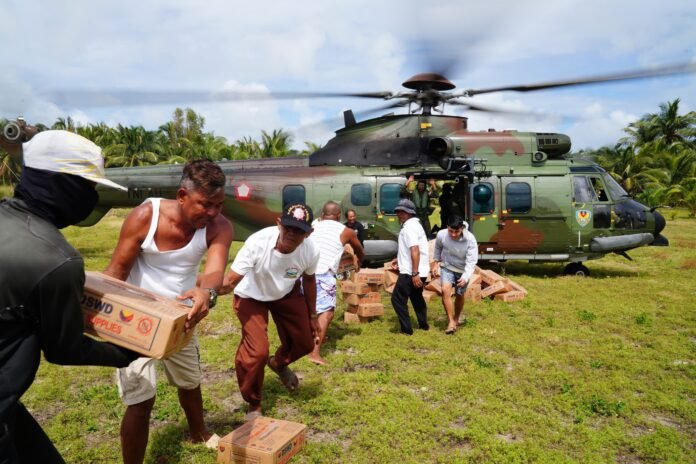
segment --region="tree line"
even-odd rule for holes
[[[680,98],[673,101],[660,104],[658,112],[645,115],[638,120],[629,124],[624,130],[625,135],[614,146],[577,152],[570,156],[591,158],[606,170],[632,196],[642,203],[652,207],[663,206],[679,206],[687,208],[691,216],[696,216],[696,111],[691,111],[683,115],[679,114]]]
[[[679,206],[687,208],[692,216],[696,215],[696,111],[679,115],[679,100],[660,104],[658,112],[645,115],[624,129],[625,135],[614,146],[576,152],[568,155],[593,159],[613,176],[630,195],[648,206]],[[205,157],[215,161],[285,157],[295,155],[306,156],[321,147],[305,141],[306,149],[301,151],[291,149],[291,134],[279,129],[270,132],[262,131],[260,142],[248,136],[231,143],[224,138],[205,131],[205,119],[190,108],[176,108],[171,120],[154,131],[147,130],[141,126],[124,126],[110,127],[104,123],[79,125],[69,117],[57,119],[51,127],[37,123],[38,130],[59,129],[73,131],[91,140],[103,148],[106,167],[124,167],[184,163],[191,159]],[[0,149],[0,183],[11,184],[18,180],[19,166]],[[0,119],[0,126],[7,122]]]
[[[192,159],[207,158],[214,161],[271,158],[291,156],[305,156],[321,147],[317,144],[305,142],[306,149],[299,151],[291,148],[292,136],[279,128],[271,132],[261,131],[260,142],[248,136],[229,144],[226,138],[205,131],[205,118],[189,108],[184,109],[178,108],[173,113],[172,120],[162,125],[156,130],[148,130],[141,126],[122,126],[110,127],[104,123],[79,125],[70,117],[57,119],[50,127],[43,124],[33,124],[39,131],[48,129],[67,130],[81,135],[102,147],[106,167],[131,167],[161,164],[182,164]],[[0,148],[0,183],[12,184],[17,182],[20,169],[16,163]],[[0,119],[0,128],[8,121]]]

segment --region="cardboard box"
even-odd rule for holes
[[[398,279],[399,275],[400,274],[396,271],[392,270],[385,270],[384,273],[384,287],[386,288],[395,285]]]
[[[265,417],[258,417],[242,425],[229,434],[221,438],[218,445],[217,463],[285,464],[304,446],[307,427],[303,424]]]
[[[438,293],[428,290],[423,290],[423,297],[427,304],[428,303],[429,303],[440,296]]]
[[[368,269],[366,268],[361,270],[353,275],[353,280],[356,282],[361,282],[371,284],[384,284],[384,269]]]
[[[440,295],[442,294],[442,288],[441,281],[439,278],[435,278],[437,279],[432,280],[425,285],[425,290],[427,290],[435,292]]]
[[[364,317],[380,316],[384,315],[384,308],[383,304],[379,303],[363,303],[365,304],[353,305],[349,305],[346,311]]]
[[[476,284],[472,284],[468,285],[467,289],[464,295],[465,302],[470,302],[475,304],[480,303],[482,299],[481,294],[482,290],[480,282]]]
[[[370,292],[370,287],[366,283],[346,281],[341,281],[340,283],[342,292],[345,294],[364,294]]]
[[[355,294],[347,294],[344,298],[345,303],[349,305],[357,305],[367,303],[381,303],[381,292],[369,292],[361,295]]]
[[[98,272],[86,272],[85,288],[81,303],[85,332],[147,356],[158,359],[166,358],[177,351],[190,340],[194,331],[184,332],[186,318],[190,308],[179,302],[156,294]]]
[[[504,281],[499,281],[487,287],[482,289],[481,293],[481,297],[484,298],[498,293],[502,293],[506,291],[506,285]]]
[[[360,316],[357,314],[346,311],[344,314],[344,322],[347,324],[353,324],[370,322],[372,320],[376,318],[372,317],[368,317]]]
[[[495,272],[491,270],[481,270],[480,275],[483,282],[490,286],[500,281],[505,281],[506,279]]]
[[[508,291],[508,292],[497,294],[495,295],[494,299],[499,301],[510,302],[517,301],[521,300],[525,298],[525,294],[520,291]]]

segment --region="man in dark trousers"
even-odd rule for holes
[[[427,319],[427,306],[423,297],[423,287],[429,272],[428,243],[424,231],[416,214],[416,209],[414,203],[407,199],[403,199],[398,202],[395,211],[402,225],[398,240],[398,250],[397,257],[391,262],[392,268],[399,270],[399,275],[391,297],[391,301],[399,320],[401,333],[412,335],[413,331],[408,311],[407,302],[411,299],[420,329],[429,330]]]
[[[124,367],[137,358],[137,354],[109,343],[98,342],[83,334],[83,321],[80,305],[85,278],[83,259],[58,230],[82,221],[92,212],[98,200],[96,184],[126,190],[105,178],[101,149],[90,141],[76,134],[65,131],[45,131],[36,135],[23,145],[24,169],[13,199],[0,202],[0,333],[0,463],[63,463],[63,459],[39,425],[19,400],[33,382],[43,353],[48,362],[66,365],[91,365]]]

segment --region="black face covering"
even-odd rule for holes
[[[22,199],[29,207],[33,213],[52,223],[59,229],[75,224],[83,220],[92,212],[98,200],[98,194],[90,182],[78,176],[24,167],[20,181],[15,190],[15,197]]]

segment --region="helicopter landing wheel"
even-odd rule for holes
[[[565,266],[564,271],[564,275],[572,275],[580,277],[586,277],[590,276],[590,272],[588,268],[582,264],[578,262],[572,262]]]

